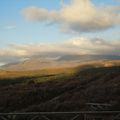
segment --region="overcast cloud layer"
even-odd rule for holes
[[[33,21],[44,22],[50,22],[59,24],[61,26],[61,30],[65,32],[90,32],[104,30],[113,27],[117,25],[120,25],[120,6],[105,6],[103,7],[94,5],[91,0],[71,0],[71,3],[69,4],[65,4],[62,6],[60,10],[54,10],[50,11],[46,9],[39,7],[33,6],[23,9],[22,12],[24,16],[27,20]]]
[[[5,48],[0,48],[0,63],[5,63],[24,60],[25,58],[29,58],[33,56],[40,55],[44,55],[45,53],[54,54],[55,52],[58,53],[75,54],[88,54],[107,55],[120,55],[120,41],[109,42],[99,38],[91,38],[77,37],[79,38],[74,38],[66,41],[64,42],[59,43],[43,44],[39,43],[35,44],[28,44],[22,45],[12,44],[8,46]]]

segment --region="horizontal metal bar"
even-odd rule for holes
[[[115,114],[120,113],[120,111],[76,111],[72,112],[21,112],[7,113],[0,113],[0,115],[35,115],[48,114]]]
[[[107,104],[103,103],[105,104],[95,103],[85,103],[88,105],[94,105],[98,106],[96,105],[105,106],[113,106],[111,104]]]

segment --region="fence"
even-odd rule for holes
[[[34,112],[18,113],[0,113],[0,120],[120,120],[120,111],[83,111],[81,112]]]

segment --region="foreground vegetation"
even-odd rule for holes
[[[30,111],[34,112],[41,111],[76,111],[89,110],[87,103],[105,103],[113,105],[107,110],[120,110],[120,87],[119,89],[120,83],[120,67],[118,66],[106,67],[102,67],[88,66],[83,69],[79,68],[79,67],[71,69],[64,69],[64,73],[62,69],[55,70],[47,72],[33,71],[26,72],[20,73],[22,72],[17,72],[12,76],[12,72],[8,74],[6,75],[8,76],[2,75],[1,74],[0,83],[0,112],[11,112]]]

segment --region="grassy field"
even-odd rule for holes
[[[50,80],[54,80],[62,78],[66,78],[66,77],[70,76],[75,73],[76,69],[77,68],[70,68],[72,69],[68,68],[55,68],[50,69],[37,70],[31,71],[9,71],[1,70],[0,73],[0,86],[6,85],[21,84],[26,84],[33,83],[44,82]]]

